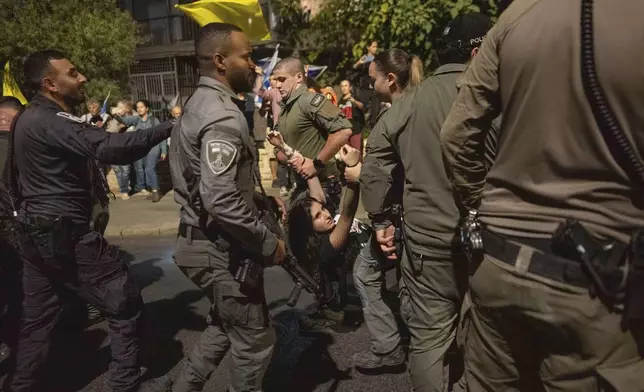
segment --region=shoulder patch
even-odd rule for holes
[[[324,101],[326,99],[324,96],[320,94],[316,94],[311,101],[311,105],[315,107],[319,107]]]
[[[228,141],[220,140],[212,140],[207,143],[208,152],[207,157],[208,164],[211,170],[215,175],[219,175],[223,173],[231,166],[235,159],[237,152],[236,147]]]
[[[84,121],[82,119],[71,114],[66,112],[59,112],[58,111],[57,116],[67,119],[66,120],[78,123],[84,123]]]

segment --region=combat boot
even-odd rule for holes
[[[388,354],[382,355],[374,353],[370,350],[357,353],[353,356],[352,361],[354,366],[359,372],[367,374],[394,372],[404,370],[404,366],[406,359],[406,354],[404,349],[399,345],[395,350]]]

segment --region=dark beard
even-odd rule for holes
[[[85,101],[84,97],[79,95],[78,97],[70,96],[64,96],[63,99],[66,105],[70,108],[74,108],[84,103]]]

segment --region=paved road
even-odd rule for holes
[[[340,333],[324,334],[314,337],[302,337],[298,332],[296,317],[305,307],[311,304],[311,299],[306,292],[295,310],[284,305],[292,286],[290,279],[280,268],[271,268],[266,271],[267,293],[278,336],[278,342],[271,365],[265,379],[265,392],[345,391],[400,392],[411,390],[407,374],[364,376],[352,370],[350,361],[353,353],[368,348],[368,337],[364,326]],[[142,290],[147,313],[144,349],[144,364],[150,377],[168,373],[174,378],[180,369],[182,358],[193,345],[204,325],[209,304],[202,294],[172,263],[173,237],[140,237],[113,241],[125,252],[127,259],[131,261],[131,270]],[[109,391],[105,378],[109,357],[107,330],[105,321],[92,327],[78,338],[67,334],[60,337],[54,347],[47,376],[50,390],[56,392],[79,391],[96,392]],[[227,367],[230,362],[226,359],[210,380],[205,391],[226,392],[228,384]],[[354,305],[352,315],[356,319],[360,316],[359,306]],[[359,303],[358,298],[354,296],[351,301]]]

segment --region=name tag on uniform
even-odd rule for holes
[[[221,140],[212,140],[207,143],[208,152],[207,157],[208,164],[210,168],[215,175],[219,175],[226,171],[233,163],[237,153],[237,150],[234,145],[227,141]]]
[[[58,111],[57,116],[67,119],[66,120],[78,123],[84,123],[84,121],[82,119],[71,114],[66,112],[59,112]]]

